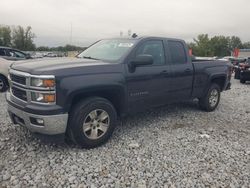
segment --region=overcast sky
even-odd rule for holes
[[[0,24],[11,25],[31,26],[36,36],[35,42],[37,46],[43,45],[48,46],[56,46],[70,43],[71,24],[72,22],[72,44],[77,45],[85,46],[100,38],[118,37],[121,30],[126,37],[129,29],[139,35],[149,35],[181,38],[185,40],[190,41],[200,33],[207,33],[212,36],[215,35],[237,35],[244,41],[250,41],[250,0],[16,0],[4,1],[2,0],[0,8]]]

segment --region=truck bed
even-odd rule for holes
[[[193,95],[195,97],[202,96],[204,92],[204,88],[207,88],[207,84],[210,83],[210,79],[212,79],[214,78],[210,76],[212,75],[216,72],[217,75],[224,75],[229,71],[228,67],[230,64],[230,63],[226,61],[214,60],[209,60],[205,61],[201,60],[202,61],[198,61],[192,62],[194,70],[193,92],[192,96]],[[222,90],[226,89],[223,86]],[[225,86],[227,84],[226,82]]]

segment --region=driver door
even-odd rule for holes
[[[141,43],[138,47],[135,53],[134,58],[138,55],[145,54],[152,55],[154,61],[152,65],[139,66],[135,68],[135,72],[131,72],[127,68],[127,75],[126,79],[127,83],[129,111],[132,112],[145,110],[143,109],[165,104],[167,95],[167,87],[169,80],[171,71],[170,70],[170,65],[168,65],[166,61],[165,54],[164,45],[162,40],[149,40]]]

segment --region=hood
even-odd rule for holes
[[[89,67],[93,66],[111,64],[111,63],[104,62],[100,60],[95,60],[80,58],[44,58],[42,59],[28,60],[12,64],[11,68],[20,71],[26,72],[32,74],[42,74],[53,73],[59,71],[59,70],[76,68]]]

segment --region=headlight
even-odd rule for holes
[[[49,79],[37,78],[31,78],[31,86],[36,87],[51,88],[55,87],[55,79],[53,78]]]
[[[55,93],[43,93],[35,92],[31,92],[31,99],[33,102],[44,103],[49,103],[47,104],[55,103],[56,101]]]

